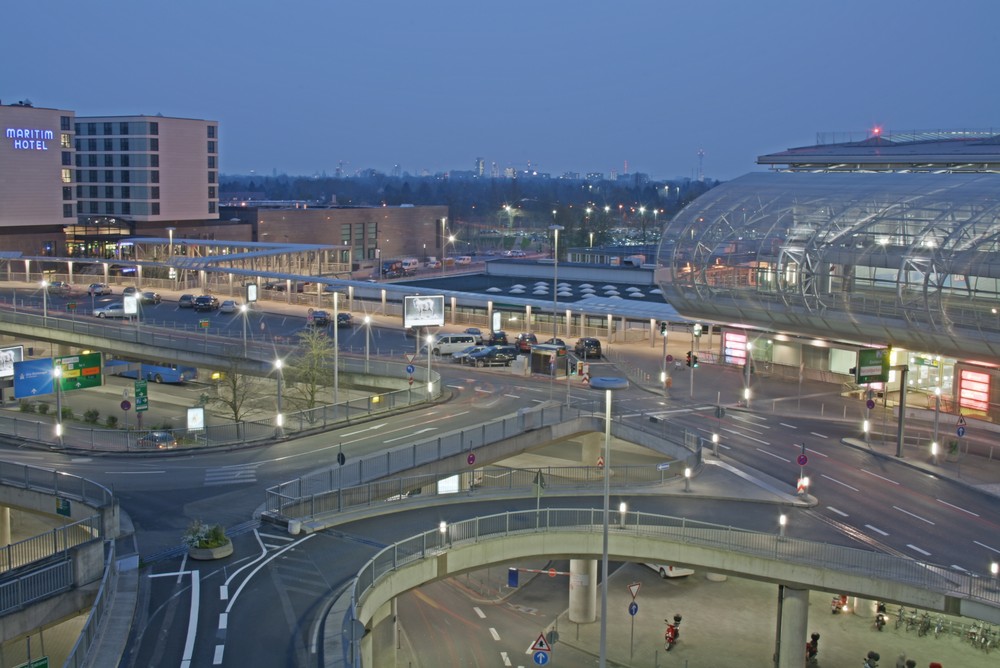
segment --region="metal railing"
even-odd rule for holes
[[[64,664],[64,668],[76,668],[86,664],[89,652],[98,637],[103,620],[113,605],[118,585],[118,565],[116,558],[115,541],[108,541],[108,547],[106,553],[104,574],[95,600],[85,623],[77,639]]]
[[[61,553],[68,554],[70,549],[88,542],[102,539],[102,523],[100,514],[96,514],[69,524],[53,528],[51,531],[9,544],[0,549],[0,572],[7,572]]]
[[[0,484],[53,494],[53,495],[78,500],[94,508],[104,507],[113,503],[113,494],[107,487],[82,477],[60,471],[7,461],[0,461]]]
[[[54,595],[71,589],[74,584],[73,561],[68,558],[4,581],[0,583],[0,615],[6,614],[24,607],[34,602],[48,598]]]
[[[975,599],[994,606],[1000,605],[1000,592],[992,578],[877,552],[793,538],[682,518],[629,511],[619,523],[620,513],[615,513],[615,536],[643,536],[789,563],[798,564],[904,584],[939,593]],[[548,509],[506,512],[457,522],[421,533],[384,548],[359,570],[354,585],[351,605],[355,611],[359,602],[386,574],[418,560],[436,557],[440,551],[467,544],[526,534],[554,531],[596,533],[603,531],[604,510],[600,509],[555,509]]]

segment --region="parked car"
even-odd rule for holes
[[[573,350],[577,356],[587,359],[596,358],[600,358],[602,354],[601,344],[599,339],[587,337],[578,339]]]
[[[137,297],[139,293],[138,288],[132,286],[128,286],[123,289],[122,294],[124,296],[130,296]]]
[[[191,308],[194,306],[195,296],[191,294],[184,294],[179,297],[178,302],[178,308]]]
[[[72,287],[69,283],[62,281],[54,281],[47,284],[46,289],[49,294],[67,295],[72,291]]]
[[[476,338],[470,334],[439,334],[432,345],[432,354],[444,356],[460,352],[471,345],[476,345]],[[422,349],[426,351],[426,346]]]
[[[463,333],[471,335],[475,337],[477,344],[482,344],[483,338],[482,331],[478,328],[474,327],[470,327],[465,329]]]
[[[488,366],[510,366],[518,355],[518,350],[516,346],[509,345],[505,346],[491,346],[479,352],[469,355],[467,358],[469,364],[480,368]]]
[[[113,302],[104,306],[96,307],[92,314],[99,318],[122,318],[126,317],[123,302]]]
[[[353,326],[353,318],[352,314],[344,312],[345,313],[337,313],[337,327],[349,327]]]
[[[161,304],[161,298],[160,294],[154,291],[145,291],[141,293],[139,299],[142,304]]]
[[[537,338],[535,334],[531,333],[520,333],[515,340],[515,344],[521,352],[525,353],[530,352],[531,346],[537,343]]]
[[[568,347],[564,340],[557,338],[551,338],[544,341],[544,344],[557,346],[564,350],[566,350]]]
[[[97,296],[111,295],[112,291],[111,287],[105,283],[92,283],[88,288],[87,294]]]
[[[464,364],[468,361],[468,357],[473,354],[487,349],[489,346],[481,345],[472,345],[459,352],[454,353],[452,356],[453,361]]]
[[[221,304],[219,309],[221,313],[228,314],[234,313],[239,310],[239,303],[234,300],[224,300]]]
[[[672,566],[668,564],[652,563],[648,563],[644,562],[643,565],[657,572],[663,579],[688,576],[694,574],[695,570]]]
[[[508,338],[506,332],[500,330],[491,332],[489,337],[484,339],[484,345],[508,345]]]
[[[220,305],[218,298],[212,295],[202,295],[195,298],[193,306],[195,311],[208,311],[217,310]]]
[[[138,439],[137,443],[139,447],[145,447],[157,449],[172,449],[177,447],[177,440],[169,431],[151,431]]]
[[[313,310],[311,314],[307,319],[307,324],[311,324],[313,326],[326,326],[330,324],[331,318],[330,314],[324,310]]]

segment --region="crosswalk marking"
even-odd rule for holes
[[[208,486],[229,485],[233,484],[256,483],[256,470],[257,464],[244,464],[242,465],[229,466],[210,469],[206,469],[204,485]]]

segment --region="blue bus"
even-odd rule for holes
[[[175,364],[160,364],[132,362],[119,359],[110,359],[105,362],[105,373],[135,379],[140,378],[158,383],[180,383],[197,379],[198,375],[197,368],[189,366],[183,366]]]

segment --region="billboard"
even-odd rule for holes
[[[444,305],[444,295],[431,295],[429,296],[404,296],[404,328],[434,326],[443,326],[445,322]]]
[[[856,369],[856,380],[857,384],[888,382],[890,364],[891,348],[886,349],[862,349],[858,351],[858,363]]]
[[[54,392],[53,377],[53,364],[51,358],[31,360],[14,362],[15,373],[14,378],[14,391],[15,397],[20,398],[50,394]]]
[[[14,364],[23,360],[23,346],[19,345],[0,349],[0,379],[7,378],[13,378],[14,374]]]

